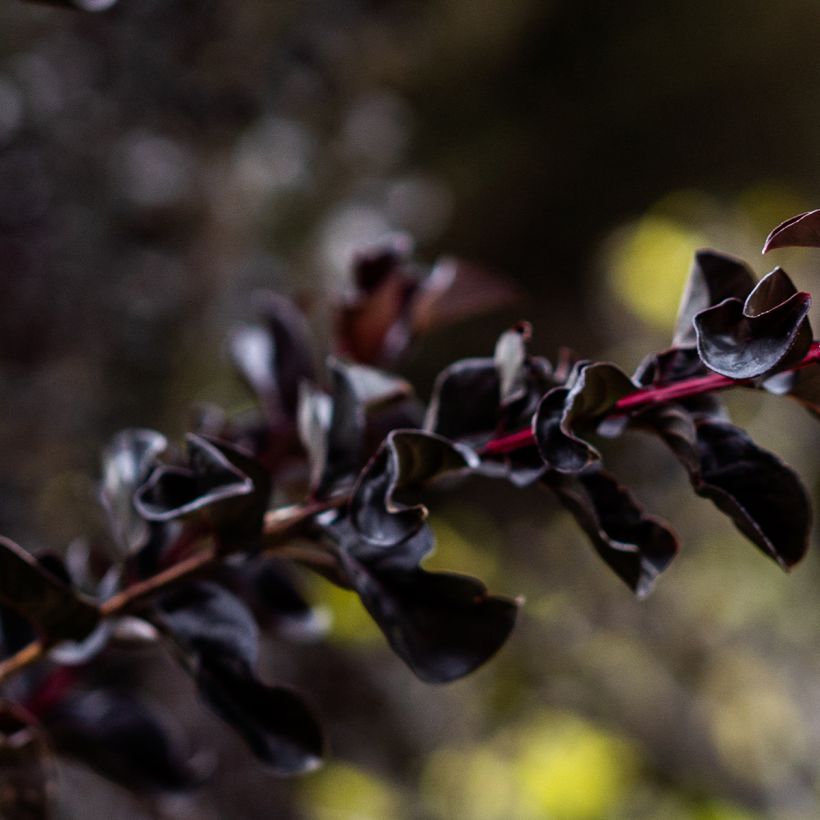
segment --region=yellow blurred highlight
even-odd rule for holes
[[[402,817],[401,802],[397,793],[392,790],[388,784],[371,774],[353,766],[339,763],[330,763],[319,772],[304,781],[302,789],[302,805],[309,820],[398,820]]]
[[[423,775],[422,796],[426,806],[436,820],[574,820],[592,820],[611,815],[626,801],[638,775],[639,755],[630,743],[573,714],[560,712],[540,712],[524,727],[503,734],[479,746],[443,749],[431,756]]]
[[[369,645],[375,643],[384,643],[384,637],[367,611],[356,593],[336,586],[317,576],[309,578],[311,598],[327,607],[332,616],[329,640],[361,645]]]
[[[433,516],[430,522],[436,537],[436,547],[433,553],[423,561],[424,568],[433,571],[447,571],[467,573],[480,578],[485,582],[491,583],[498,572],[498,557],[491,549],[480,549],[444,518]],[[491,531],[488,525],[488,540],[496,539],[495,544],[499,541],[501,536],[496,532]]]
[[[620,239],[616,241],[611,254],[610,281],[615,293],[639,318],[655,328],[669,330],[673,327],[682,291],[696,250],[708,244],[702,234],[671,219],[650,214],[643,218]]]

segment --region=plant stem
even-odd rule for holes
[[[609,415],[616,416],[657,405],[730,388],[753,386],[754,380],[737,380],[715,373],[711,373],[705,376],[692,378],[666,385],[645,387],[618,400],[614,405]],[[532,429],[528,428],[489,441],[479,451],[481,455],[497,455],[506,454],[522,448],[535,446],[536,440]],[[820,342],[814,341],[804,358],[789,371],[797,371],[820,361]]]
[[[318,513],[341,506],[349,501],[349,497],[337,497],[325,502],[312,502],[306,505],[296,505],[267,512],[263,532],[266,553],[326,568],[331,566],[331,557],[318,550],[308,550],[284,544],[302,525]],[[221,559],[214,545],[210,544],[192,555],[149,578],[135,583],[115,594],[100,605],[99,609],[101,620],[124,614],[137,606],[153,594],[180,580],[190,577]],[[48,647],[41,641],[34,641],[0,663],[0,683],[40,660],[45,656]]]
[[[265,553],[325,569],[335,566],[332,554],[315,547],[304,547],[288,543],[301,527],[319,513],[344,506],[350,502],[350,495],[342,495],[326,501],[315,501],[269,511],[265,517],[263,529]],[[221,556],[212,543],[148,579],[136,582],[103,602],[99,608],[100,618],[108,618],[124,614],[155,593],[178,581],[192,576],[220,560]],[[714,373],[706,376],[683,380],[672,384],[641,388],[617,401],[610,415],[617,416],[651,406],[730,388],[752,386],[751,380],[736,380]],[[40,641],[35,641],[0,663],[0,683],[45,657],[47,646]],[[530,428],[491,440],[480,449],[480,455],[499,455],[535,445],[535,436]],[[795,371],[820,361],[820,342],[813,342],[808,354],[790,370]]]

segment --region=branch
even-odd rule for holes
[[[317,547],[309,548],[288,543],[306,523],[319,513],[344,506],[350,502],[350,495],[342,495],[327,501],[314,501],[269,511],[265,516],[263,531],[264,553],[318,568],[331,569],[335,564],[331,554]],[[212,543],[192,555],[146,580],[140,581],[117,593],[102,603],[99,608],[101,618],[116,617],[136,608],[148,598],[182,579],[189,578],[222,559]],[[754,386],[752,380],[735,380],[715,373],[667,385],[643,388],[619,400],[614,406],[611,416],[623,415],[643,408],[729,388]],[[48,648],[42,641],[34,641],[0,664],[0,684],[44,657]],[[536,445],[532,429],[525,429],[490,441],[479,450],[481,455],[497,455]],[[820,342],[813,342],[808,354],[790,371],[796,371],[820,361]]]

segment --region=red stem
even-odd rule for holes
[[[668,385],[644,387],[618,400],[609,415],[617,416],[639,409],[719,390],[752,385],[753,380],[737,380],[714,373],[704,376],[684,380]],[[479,450],[482,455],[499,455],[535,445],[535,436],[531,429],[526,429],[491,440]],[[820,361],[820,342],[814,341],[804,358],[790,370],[795,371]]]

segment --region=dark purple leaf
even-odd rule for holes
[[[293,419],[296,412],[299,384],[303,379],[312,380],[314,375],[310,330],[304,317],[292,301],[280,295],[267,292],[259,295],[260,312],[264,325],[244,326],[236,329],[228,342],[232,359],[240,374],[262,403],[272,421],[279,421],[282,416]]]
[[[806,492],[797,474],[775,455],[757,446],[744,431],[723,420],[694,416],[678,405],[667,405],[643,412],[635,422],[655,432],[663,438],[687,470],[696,493],[711,500],[720,510],[729,515],[738,529],[767,555],[786,570],[800,560],[807,550],[811,523],[811,506]]]
[[[673,347],[678,348],[694,347],[697,342],[697,336],[693,324],[694,317],[702,311],[718,304],[728,298],[745,299],[755,286],[755,278],[752,272],[744,262],[726,254],[710,250],[700,250],[696,252],[682,299],[673,340]]]
[[[315,611],[305,597],[287,561],[272,559],[250,561],[234,566],[222,566],[219,580],[228,585],[253,611],[257,621],[264,629],[273,629],[278,636],[293,640],[311,640],[324,633],[326,626],[326,621],[320,612]]]
[[[217,658],[202,665],[197,674],[197,682],[201,693],[213,711],[234,728],[258,758],[278,773],[285,775],[305,773],[321,765],[324,743],[321,731],[315,719],[298,695],[286,688],[266,685],[241,666],[234,666]]]
[[[411,309],[411,325],[413,333],[420,334],[475,316],[509,307],[521,299],[522,293],[507,278],[458,258],[446,257],[437,261],[428,276],[423,279],[413,298]]]
[[[0,701],[0,815],[6,820],[48,820],[52,815],[53,798],[56,788],[57,772],[50,750],[42,729],[24,709],[7,701]]]
[[[431,432],[448,438],[483,442],[493,435],[499,422],[501,397],[500,381],[494,360],[490,358],[471,358],[455,362],[440,373],[436,380],[424,427]]]
[[[13,609],[35,627],[41,639],[50,646],[64,640],[82,640],[94,630],[99,621],[99,611],[93,602],[75,591],[63,581],[42,566],[35,558],[9,539],[0,537],[0,601]]]
[[[820,363],[815,363],[797,370],[782,372],[766,380],[762,385],[764,389],[776,395],[784,395],[792,398],[801,404],[816,417],[820,417]]]
[[[216,530],[225,549],[249,545],[261,532],[263,519],[270,493],[270,479],[259,463],[249,455],[228,443],[188,433],[188,464],[184,466],[168,465],[157,468],[135,495],[135,505],[139,513],[149,521],[164,523],[180,518],[194,516]]]
[[[645,597],[652,589],[657,578],[673,560],[679,549],[677,537],[665,521],[648,514],[624,487],[610,474],[601,469],[575,476],[549,471],[543,478],[544,485],[553,490],[562,503],[573,515],[601,557],[640,598]]]
[[[312,770],[319,764],[322,753],[322,736],[317,724],[298,696],[286,689],[269,686],[256,679],[254,672],[258,649],[258,628],[249,610],[238,598],[223,588],[207,582],[185,584],[161,599],[154,617],[160,629],[168,633],[184,652],[187,667],[196,680],[201,695],[209,707],[233,727],[261,760],[283,775]]]
[[[710,369],[730,378],[749,379],[771,374],[800,360],[807,353],[811,343],[811,332],[807,317],[812,298],[808,293],[798,292],[785,273],[778,267],[760,281],[744,302],[736,298],[730,298],[697,314],[694,321],[698,337],[698,351],[701,358]]]
[[[421,485],[444,474],[462,470],[475,465],[477,461],[472,451],[435,434],[414,430],[394,430],[390,434],[360,475],[351,501],[351,520],[361,536],[372,543],[387,546],[403,541],[420,528],[427,514],[426,508],[421,504],[409,505],[396,500],[396,494]]]
[[[116,4],[117,0],[24,0],[24,2],[29,2],[70,8],[82,11],[93,12],[101,12],[110,8]]]
[[[562,473],[573,474],[583,471],[600,460],[600,456],[596,449],[575,434],[576,429],[594,429],[612,409],[618,400],[636,391],[636,385],[617,366],[607,363],[595,363],[581,367],[571,388],[557,387],[548,392],[539,403],[533,422],[533,430],[540,455],[547,466]]]
[[[526,363],[528,357],[527,346],[531,336],[532,328],[528,323],[522,322],[500,336],[496,344],[494,355],[494,364],[499,377],[500,387],[500,405],[505,407],[522,398],[527,394],[528,385]]]
[[[389,547],[377,546],[361,538],[349,521],[342,519],[327,529],[338,543],[342,566],[351,587],[357,591],[368,611],[385,635],[390,645],[420,679],[433,683],[445,683],[469,674],[493,656],[506,640],[514,625],[518,607],[513,600],[489,595],[483,583],[471,577],[449,573],[431,573],[419,568],[419,562],[433,547],[432,531],[426,525],[402,542]]]
[[[258,627],[249,610],[238,598],[225,589],[211,582],[197,581],[181,585],[162,596],[159,602],[160,618],[162,624],[187,651],[203,657],[220,657],[239,662],[246,666],[255,666],[258,653]]]
[[[820,247],[820,210],[812,210],[792,217],[783,222],[772,230],[765,241],[762,252],[765,253],[778,248],[799,246],[806,247]]]
[[[115,541],[124,556],[133,554],[145,545],[149,538],[149,525],[136,511],[133,501],[135,492],[147,479],[156,459],[168,447],[166,438],[154,430],[132,428],[118,433],[103,452],[100,498],[108,517],[109,525]]]
[[[183,791],[199,785],[207,773],[176,740],[178,728],[172,733],[166,723],[140,702],[120,693],[98,688],[92,691],[74,691],[44,715],[44,722],[54,740],[57,752],[76,758],[105,776],[136,792]]]

